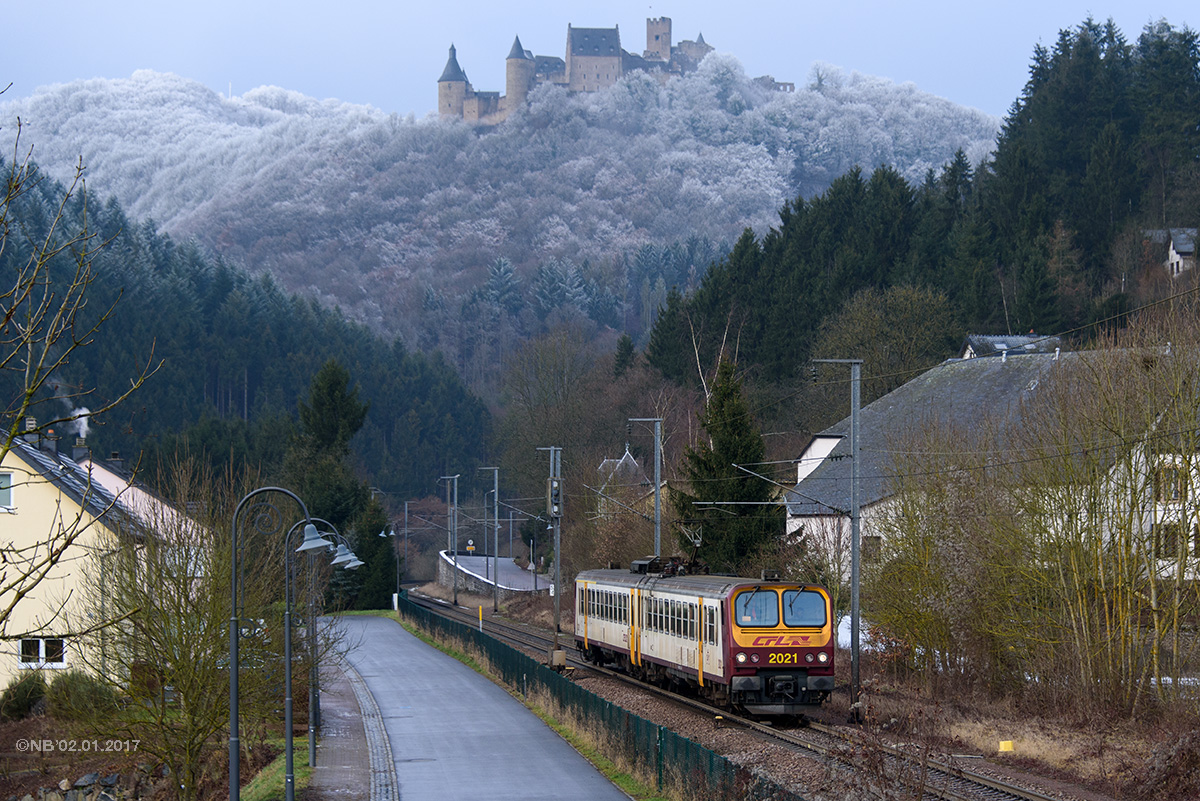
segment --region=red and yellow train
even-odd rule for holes
[[[645,571],[647,562],[637,562],[632,570],[588,570],[576,576],[575,641],[584,656],[599,664],[612,664],[632,675],[651,682],[685,684],[713,703],[757,715],[795,716],[827,699],[834,686],[835,633],[828,592],[821,587],[784,581],[710,575],[670,576]]]

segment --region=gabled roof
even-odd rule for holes
[[[1079,354],[1064,353],[1060,356],[1039,353],[1006,359],[990,358],[946,361],[860,410],[860,476],[859,501],[865,506],[891,495],[890,477],[894,472],[892,449],[897,438],[925,422],[935,422],[968,430],[977,428],[983,420],[1003,426],[1019,425],[1022,405],[1034,397],[1039,385],[1052,371],[1072,362]],[[844,436],[822,463],[786,495],[789,514],[801,516],[843,514],[850,508],[850,421],[849,417],[821,433],[827,436]]]
[[[449,57],[447,63],[441,76],[438,80],[439,83],[444,82],[468,82],[467,76],[457,62],[455,46],[452,44],[449,49]]]
[[[89,472],[63,453],[51,450],[44,450],[22,439],[14,439],[10,452],[27,465],[30,471],[56,487],[88,514],[96,518],[102,518],[110,521],[110,527],[131,522],[131,517],[114,494],[90,479]]]
[[[621,50],[619,32],[619,28],[574,28],[569,26],[568,33],[567,54],[575,56],[600,56],[617,57],[621,56]]]
[[[960,358],[1000,356],[1006,353],[1011,356],[1034,353],[1053,353],[1062,347],[1061,338],[1056,336],[1042,336],[1031,333],[1026,335],[967,335],[960,350]]]
[[[654,483],[649,479],[640,465],[630,452],[628,443],[621,459],[605,459],[598,468],[598,472],[604,477],[604,487],[614,481],[623,485],[650,485]]]
[[[1170,242],[1176,252],[1182,255],[1195,253],[1195,239],[1197,235],[1197,228],[1173,228],[1169,230],[1169,236]]]

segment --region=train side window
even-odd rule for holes
[[[688,637],[693,640],[697,639],[696,632],[696,604],[688,604]]]

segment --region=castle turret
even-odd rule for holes
[[[526,103],[528,93],[533,84],[536,70],[536,61],[523,48],[517,35],[506,61],[506,94],[503,107],[506,112],[522,106]]]
[[[643,58],[650,60],[669,61],[671,57],[672,39],[672,30],[671,19],[666,17],[659,18],[647,18],[646,24],[647,32],[646,36],[647,42]]]
[[[449,58],[442,74],[438,81],[438,108],[440,116],[452,116],[463,117],[464,101],[468,92],[469,82],[466,75],[457,62],[455,45],[449,47]]]

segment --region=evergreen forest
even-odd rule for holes
[[[732,353],[765,382],[786,385],[804,377],[809,357],[870,357],[877,376],[869,396],[876,397],[953,353],[965,332],[1062,334],[1077,345],[1095,335],[1094,324],[1177,290],[1164,269],[1166,229],[1195,228],[1200,221],[1200,61],[1196,32],[1153,23],[1132,44],[1112,25],[1089,20],[1061,34],[1052,48],[1036,47],[1027,84],[1004,121],[993,156],[977,166],[962,152],[915,183],[890,166],[851,169],[813,198],[798,197],[782,206],[779,224],[762,237],[747,229],[726,257],[707,272],[694,293],[671,292],[649,338],[647,357],[670,379],[696,384],[698,363],[709,369],[719,352]]]

